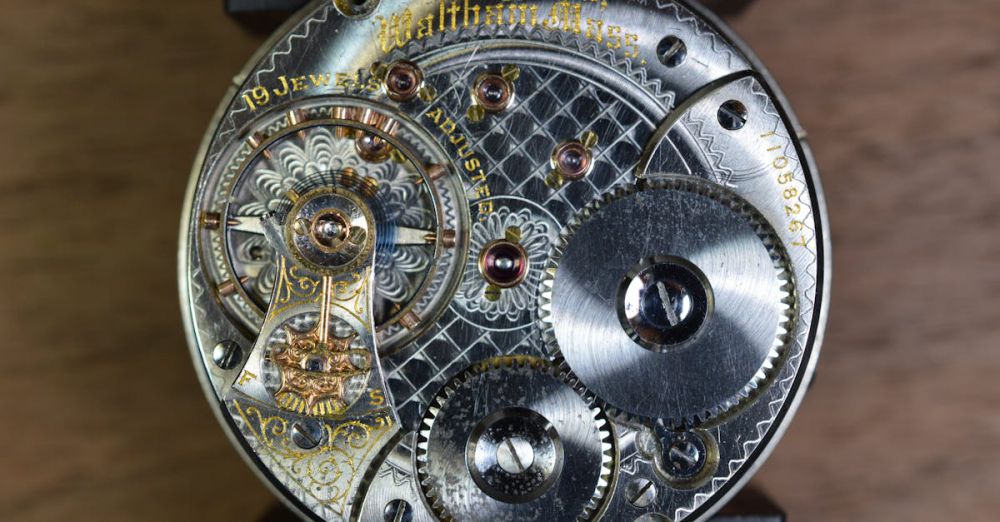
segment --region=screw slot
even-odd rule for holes
[[[655,484],[651,480],[643,478],[638,478],[631,481],[626,488],[626,497],[633,506],[640,508],[645,508],[651,505],[655,500],[657,492]]]
[[[716,471],[719,461],[718,447],[711,435],[701,429],[679,432],[668,432],[660,435],[661,451],[655,460],[659,471],[664,474],[672,486],[684,489],[695,488],[705,483]]]
[[[667,67],[674,68],[683,64],[686,60],[688,52],[686,44],[682,40],[675,36],[667,36],[659,42],[656,51],[658,57],[661,63]]]
[[[412,522],[413,516],[413,509],[409,502],[401,499],[396,499],[385,505],[384,512],[384,522]]]
[[[214,363],[221,369],[226,370],[230,370],[234,368],[242,361],[243,355],[243,350],[236,342],[229,340],[219,342],[214,348],[212,354]]]
[[[724,103],[720,108],[718,114],[718,120],[721,126],[727,130],[732,131],[736,131],[742,129],[748,121],[749,116],[747,107],[741,102],[735,100],[731,100]]]
[[[300,448],[304,450],[311,450],[316,448],[324,443],[326,437],[326,433],[322,423],[315,421],[301,421],[294,424],[292,428],[291,438],[293,443]]]

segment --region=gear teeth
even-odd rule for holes
[[[426,466],[429,458],[429,439],[435,420],[443,406],[457,393],[459,385],[487,372],[526,369],[546,373],[563,382],[582,396],[587,391],[563,362],[547,360],[543,358],[528,356],[501,356],[475,363],[445,384],[433,399],[421,422],[422,429],[417,432],[415,448],[416,471],[421,491],[434,514],[442,521],[451,521],[455,520],[448,511],[438,491],[434,488]],[[602,467],[596,488],[591,498],[583,508],[577,522],[591,522],[601,513],[617,472],[617,442],[610,419],[602,408],[584,396],[584,400],[590,405],[589,411],[601,440],[601,457]]]
[[[720,423],[754,400],[767,389],[787,358],[789,344],[793,341],[797,308],[796,285],[787,250],[764,216],[750,203],[724,187],[693,176],[675,175],[652,179],[647,179],[639,186],[630,184],[613,187],[582,209],[567,223],[552,250],[549,263],[544,270],[538,298],[539,322],[544,346],[554,364],[569,375],[568,379],[583,396],[611,416],[626,423],[657,424],[671,430],[704,427],[709,423]],[[775,269],[777,280],[782,282],[779,288],[782,295],[780,302],[786,306],[783,320],[779,322],[775,343],[766,361],[746,386],[734,396],[706,411],[676,419],[664,418],[650,418],[632,413],[612,405],[588,389],[575,375],[563,356],[553,331],[552,313],[552,294],[558,267],[570,240],[584,223],[605,206],[636,193],[650,190],[677,190],[696,194],[713,199],[725,205],[731,210],[745,217],[769,253]]]

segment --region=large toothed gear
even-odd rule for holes
[[[484,361],[465,371],[445,386],[430,407],[418,434],[417,457],[419,479],[430,506],[442,520],[567,521],[591,520],[597,513],[610,484],[615,457],[610,425],[600,410],[591,406],[577,391],[565,372],[541,359],[512,357]]]
[[[539,309],[547,346],[575,374],[595,401],[624,416],[660,422],[670,428],[699,425],[735,410],[768,384],[781,364],[791,332],[795,309],[793,280],[786,251],[767,221],[749,203],[727,189],[690,176],[658,177],[640,188],[622,187],[588,206],[566,229],[547,267]]]
[[[204,390],[238,450],[289,508],[303,519],[330,521],[659,520],[706,522],[747,482],[786,431],[816,367],[828,306],[830,248],[822,192],[807,140],[776,85],[749,50],[692,0],[622,1],[560,0],[313,0],[236,76],[207,134],[192,173],[180,243],[180,289],[188,340]]]

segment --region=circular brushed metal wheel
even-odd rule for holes
[[[507,520],[514,521],[591,519],[600,507],[611,476],[614,446],[609,424],[599,409],[592,407],[565,378],[565,373],[540,358],[498,358],[479,363],[446,384],[428,411],[418,436],[416,454],[418,475],[432,509],[442,520]]]
[[[634,1],[316,0],[288,21],[235,78],[206,135],[193,170],[181,229],[179,281],[187,339],[202,385],[238,451],[280,498],[302,518],[327,521],[542,520],[707,520],[749,480],[782,436],[812,378],[825,325],[830,255],[822,192],[805,135],[767,71],[715,16],[689,0]]]
[[[547,270],[540,310],[546,340],[555,355],[561,357],[595,399],[621,415],[649,419],[671,428],[701,425],[744,405],[780,371],[792,332],[796,306],[788,256],[773,230],[750,204],[723,187],[687,176],[660,177],[641,188],[619,188],[586,209],[566,229]]]

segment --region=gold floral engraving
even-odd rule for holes
[[[278,257],[278,275],[273,302],[268,314],[270,318],[276,317],[293,307],[304,303],[318,303],[322,297],[322,278],[309,273],[302,267],[294,263],[290,263],[285,257]],[[363,323],[362,317],[365,311],[366,303],[361,297],[371,275],[371,270],[367,269],[362,272],[347,274],[347,278],[334,282],[331,288],[332,296],[332,306],[349,313]]]
[[[280,257],[278,261],[279,267],[273,306],[272,305],[270,315],[275,316],[302,301],[314,302],[319,300],[321,279],[315,278],[307,274],[301,273],[303,267],[288,263],[286,258]]]
[[[313,500],[342,518],[346,515],[354,488],[360,480],[371,458],[397,427],[387,414],[381,413],[332,425],[324,423],[324,442],[312,450],[302,450],[291,441],[291,421],[281,417],[268,415],[256,406],[242,404],[236,399],[230,404],[243,422],[245,435],[256,440],[258,452],[273,460],[273,464],[285,473],[286,477],[283,481],[289,481],[302,490],[296,494],[309,503]]]

